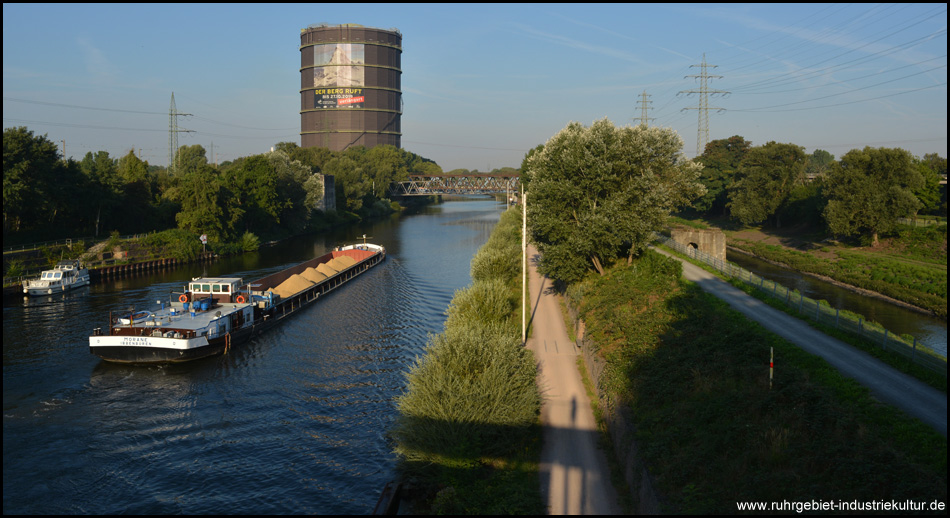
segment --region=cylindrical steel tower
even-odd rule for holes
[[[324,147],[336,151],[341,151],[353,146],[373,147],[377,145],[401,146],[401,63],[402,41],[401,33],[395,29],[386,30],[366,27],[355,24],[334,25],[320,24],[301,30],[301,147]]]

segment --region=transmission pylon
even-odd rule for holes
[[[711,75],[707,73],[707,67],[717,67],[717,65],[707,65],[705,58],[705,54],[703,54],[702,63],[698,65],[692,65],[689,67],[701,67],[701,73],[697,75],[687,75],[686,78],[692,77],[700,79],[700,86],[699,90],[687,90],[679,92],[689,94],[697,93],[700,94],[698,107],[687,107],[682,110],[697,109],[699,114],[697,141],[697,147],[696,156],[700,156],[704,150],[705,146],[709,139],[709,131],[708,112],[711,108],[720,111],[726,110],[724,108],[716,107],[710,107],[708,103],[708,95],[727,94],[731,92],[720,90],[710,90],[708,87],[708,80],[721,78],[724,76],[716,75]]]
[[[639,117],[639,126],[646,127],[649,121],[655,119],[647,117],[647,112],[649,105],[653,102],[647,100],[648,94],[644,90],[641,95],[641,100],[637,101],[640,106],[641,110],[641,117]],[[638,118],[634,118],[634,120],[638,120]]]
[[[174,172],[177,168],[175,161],[178,149],[178,132],[194,132],[191,130],[179,130],[177,122],[177,117],[182,116],[191,116],[191,114],[179,113],[177,110],[174,97],[174,93],[172,93],[171,98],[169,116],[169,141],[168,168],[169,172]]]

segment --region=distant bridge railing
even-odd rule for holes
[[[391,196],[415,196],[457,194],[476,194],[517,193],[520,185],[519,176],[511,173],[472,173],[468,174],[418,175],[410,176],[408,181],[391,183],[389,192]]]

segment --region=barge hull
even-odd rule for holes
[[[331,292],[385,259],[385,248],[377,251],[356,248],[337,250],[250,283],[252,292],[259,293],[272,289],[288,278],[305,270],[343,255],[357,259],[356,263],[332,276],[290,296],[282,297],[269,307],[255,309],[254,325],[233,330],[226,335],[208,339],[201,337],[199,343],[194,343],[197,339],[177,339],[147,336],[144,329],[141,335],[129,334],[128,330],[123,330],[122,334],[94,335],[90,337],[90,352],[106,361],[130,364],[153,364],[185,362],[227,353],[231,349],[248,341],[254,336],[276,325],[326,294]]]

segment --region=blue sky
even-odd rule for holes
[[[179,145],[202,144],[220,162],[267,151],[278,141],[300,142],[300,30],[310,25],[354,23],[402,32],[403,148],[436,161],[444,170],[519,167],[527,150],[544,142],[573,120],[586,125],[605,117],[618,125],[637,124],[646,91],[650,124],[675,129],[683,139],[685,156],[696,155],[700,98],[698,76],[705,56],[710,90],[729,92],[708,96],[708,111],[710,141],[739,134],[757,146],[774,140],[831,152],[836,157],[863,146],[904,148],[919,156],[931,152],[947,157],[947,4],[370,4],[352,3],[256,4],[3,4],[3,127],[25,126],[65,147],[67,155],[80,159],[89,151],[105,150],[117,158],[134,148],[151,164],[167,164],[170,96],[174,92],[178,112],[193,114],[179,119]]]

